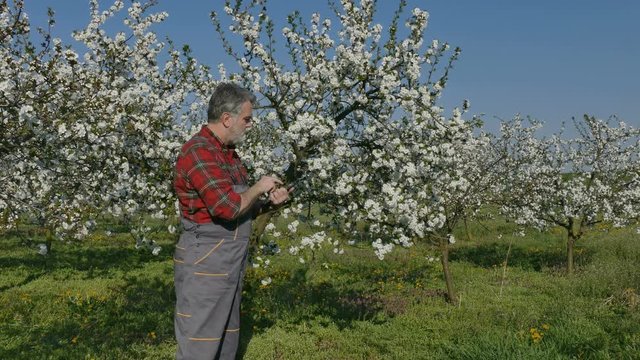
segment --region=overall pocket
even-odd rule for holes
[[[228,278],[229,274],[233,267],[227,254],[227,239],[222,239],[215,241],[197,242],[191,246],[192,248],[191,255],[188,260],[192,263],[193,275],[211,278]]]

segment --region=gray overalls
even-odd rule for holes
[[[181,219],[183,230],[174,255],[174,276],[176,295],[175,329],[178,346],[176,359],[235,359],[239,341],[240,319],[240,306],[243,280],[247,258],[249,237],[251,232],[251,210],[235,221],[198,224],[185,219]],[[240,193],[247,189],[247,185],[233,185],[234,191]]]

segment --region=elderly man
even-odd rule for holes
[[[182,147],[177,160],[174,186],[179,202],[183,232],[177,245],[174,258],[174,274],[176,294],[175,331],[178,344],[177,359],[234,359],[239,342],[240,320],[239,313],[243,278],[251,229],[251,220],[264,206],[281,204],[289,199],[289,192],[278,178],[265,176],[252,186],[248,186],[247,172],[235,150],[235,146],[241,142],[252,124],[252,112],[255,96],[247,90],[233,84],[223,83],[218,85],[210,99],[207,115],[208,123]],[[269,193],[268,201],[259,201],[259,195]]]

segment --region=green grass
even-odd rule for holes
[[[314,260],[301,265],[297,258],[284,254],[272,257],[271,269],[249,269],[246,280],[242,312],[241,354],[247,359],[640,359],[640,237],[631,229],[594,232],[577,244],[577,273],[568,277],[564,272],[565,259],[563,234],[556,230],[542,234],[531,230],[523,237],[514,237],[512,225],[494,221],[486,227],[471,225],[472,241],[461,231],[450,255],[455,285],[462,302],[456,307],[446,304],[440,264],[426,258],[438,254],[426,245],[396,251],[380,262],[367,245],[347,248],[345,256],[334,255],[330,249],[317,253]],[[36,254],[34,241],[23,241],[13,234],[5,234],[0,241],[0,359],[169,359],[174,357],[173,320],[174,293],[171,249],[177,236],[163,233],[156,239],[164,249],[158,257],[133,249],[131,237],[121,232],[108,237],[99,232],[81,244],[54,243],[54,251],[46,257]],[[260,279],[268,274],[274,281],[268,286],[260,286]]]

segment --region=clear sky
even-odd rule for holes
[[[508,119],[519,113],[545,121],[548,132],[557,129],[560,123],[587,113],[603,118],[615,114],[630,124],[640,127],[640,20],[640,0],[483,0],[409,0],[408,10],[419,7],[430,12],[426,40],[437,39],[462,48],[462,56],[456,64],[441,103],[447,109],[461,105],[463,98],[471,101],[471,114],[483,114],[488,129],[496,129],[496,117]],[[168,36],[178,44],[189,44],[199,61],[214,66],[221,62],[231,66],[231,60],[222,53],[219,40],[209,19],[210,10],[222,11],[223,0],[194,1],[160,0],[156,9],[167,11],[170,17],[156,29],[159,35]],[[48,5],[56,11],[56,26],[53,34],[70,43],[69,33],[86,25],[88,18],[88,0],[27,0],[27,10],[34,24],[43,24]],[[290,11],[298,9],[305,15],[317,11],[328,16],[329,12],[325,0],[305,0],[295,1],[271,0],[267,3],[273,19],[282,21]],[[378,0],[379,14],[377,20],[385,26],[396,5],[396,0]],[[107,7],[112,2],[100,0],[101,5]]]

